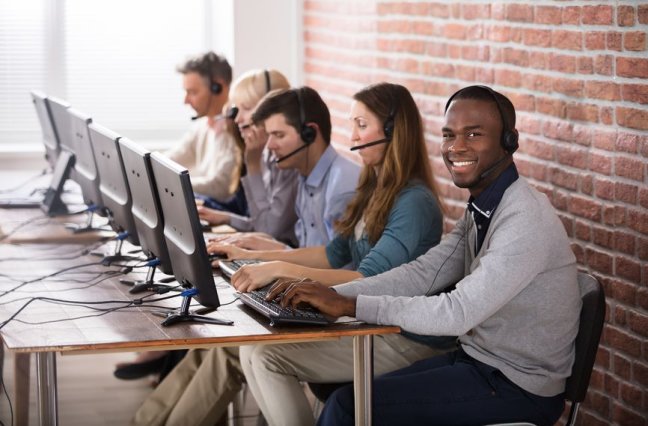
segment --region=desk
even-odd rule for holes
[[[209,315],[234,321],[234,326],[220,326],[201,324],[181,324],[166,328],[160,326],[160,318],[152,314],[148,308],[136,308],[127,312],[115,312],[105,315],[39,325],[10,322],[0,332],[3,340],[9,350],[16,353],[36,353],[36,360],[40,424],[45,425],[58,425],[56,366],[56,352],[66,355],[119,351],[123,352],[193,348],[205,348],[222,345],[266,344],[335,339],[345,336],[354,336],[354,384],[356,403],[356,424],[371,425],[371,400],[373,369],[373,335],[399,332],[399,328],[373,325],[340,324],[324,327],[272,328],[264,317],[249,311],[238,302],[219,308],[219,310]],[[95,301],[100,300],[130,300],[134,297],[127,293],[128,288],[119,283],[116,277],[89,288],[84,288],[78,283],[61,281],[55,282],[49,281],[30,284],[29,289],[44,295],[71,300]],[[16,261],[3,262],[3,270],[5,274],[19,273],[26,278],[41,276],[74,264],[86,263],[97,258],[80,256],[73,260],[24,262]],[[87,309],[71,306],[34,302],[18,318],[42,321],[77,317],[88,313]],[[74,245],[62,247],[48,244],[19,246],[0,244],[0,258],[33,256],[46,250],[67,252],[76,249]],[[215,278],[222,304],[234,300],[234,290],[222,278]],[[9,317],[22,303],[0,305],[0,321]],[[13,287],[15,283],[0,277],[0,290]],[[179,298],[157,303],[170,307],[178,307],[180,302]],[[15,293],[1,297],[1,301],[15,300],[26,295]],[[101,271],[103,267],[96,266],[86,270]],[[0,224],[4,214],[0,210]]]

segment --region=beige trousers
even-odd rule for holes
[[[331,383],[348,382],[353,380],[353,339],[349,337],[334,341],[272,345],[245,346],[240,348],[241,365],[245,374],[247,384],[270,426],[303,426],[314,425],[315,421],[311,407],[299,382]],[[380,375],[408,366],[414,362],[443,352],[398,335],[374,336],[374,373]]]
[[[147,398],[137,412],[131,423],[132,425],[201,426],[214,426],[227,412],[227,407],[241,388],[243,381],[243,376],[239,359],[239,350],[236,346],[227,348],[199,349],[190,350],[185,357],[167,376]]]

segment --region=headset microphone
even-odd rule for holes
[[[278,163],[283,161],[293,156],[309,146],[310,145],[305,144],[294,150],[288,154],[284,156],[274,160],[274,163]]]
[[[491,174],[507,159],[509,155],[505,154],[502,158],[495,162],[494,164],[479,175],[479,179],[482,180],[489,176]]]
[[[237,115],[239,110],[237,106],[232,106],[232,107],[228,109],[224,115],[220,114],[215,117],[214,120],[219,120],[228,119],[233,120]],[[203,117],[205,115],[198,115],[191,117],[191,121],[196,120]]]
[[[362,150],[363,149],[376,145],[384,143],[388,143],[391,139],[384,138],[379,140],[378,140],[364,144],[355,146],[350,148],[350,151]]]

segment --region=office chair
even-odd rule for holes
[[[575,357],[571,375],[566,382],[565,399],[571,402],[570,411],[566,425],[574,426],[580,405],[584,400],[586,396],[605,318],[606,307],[604,291],[599,281],[590,274],[583,272],[578,272],[578,282],[582,304],[578,333],[575,344]],[[309,383],[309,388],[318,399],[323,402],[338,388],[346,384],[335,383],[331,384],[325,384]],[[520,426],[533,425],[529,423],[512,422],[489,425],[490,426]]]

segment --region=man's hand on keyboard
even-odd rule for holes
[[[240,292],[247,292],[255,290],[265,286],[279,277],[283,276],[282,272],[285,266],[290,266],[286,262],[276,261],[270,261],[257,264],[245,265],[233,274],[231,278],[231,284]]]
[[[225,244],[213,242],[209,242],[206,246],[207,252],[210,254],[223,254],[227,256],[227,259],[250,259],[254,257],[249,254],[252,252],[229,244]]]
[[[331,288],[320,283],[309,279],[299,279],[295,280],[281,280],[274,284],[268,292],[265,300],[270,300],[280,299],[282,306],[300,307],[298,305],[305,303],[314,307],[323,313],[337,318],[343,316],[355,316],[355,309],[356,303],[355,299],[348,298],[340,295]]]

